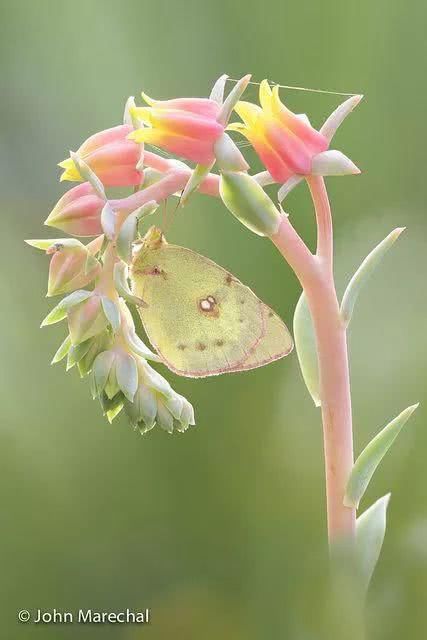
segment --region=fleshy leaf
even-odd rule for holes
[[[354,465],[348,482],[344,502],[345,506],[357,508],[362,497],[376,469],[407,421],[415,410],[420,405],[416,404],[409,407],[403,411],[380,431],[371,441],[359,456]]]
[[[362,582],[365,593],[367,590],[376,565],[379,558],[386,531],[386,515],[390,494],[387,494],[378,500],[370,507],[357,519],[356,526],[356,550],[358,565],[360,569]]]
[[[304,381],[316,407],[321,406],[320,396],[318,362],[315,334],[310,313],[304,292],[302,293],[297,304],[295,309],[293,325],[295,345],[302,374]]]
[[[341,316],[346,327],[351,319],[355,303],[362,287],[384,256],[400,235],[405,228],[395,228],[389,235],[372,250],[362,263],[351,279],[344,294],[341,305]]]

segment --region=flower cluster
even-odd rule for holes
[[[66,358],[67,369],[76,366],[81,376],[90,378],[93,397],[99,399],[104,413],[111,422],[123,408],[133,426],[145,433],[157,423],[167,431],[184,431],[194,423],[193,408],[149,363],[161,360],[138,337],[128,305],[139,305],[144,303],[133,295],[127,276],[135,243],[139,241],[139,220],[154,212],[161,201],[178,194],[182,205],[196,189],[221,197],[228,209],[255,233],[272,236],[277,230],[282,213],[265,192],[262,186],[273,181],[282,185],[279,195],[283,196],[300,180],[313,174],[325,175],[358,172],[354,164],[341,153],[329,150],[329,143],[337,127],[360,98],[352,98],[334,112],[320,131],[316,131],[305,116],[295,115],[281,103],[276,85],[272,89],[265,80],[260,87],[260,106],[240,100],[251,76],[242,77],[225,98],[226,75],[215,83],[209,98],[181,98],[155,101],[142,93],[146,106],[137,106],[132,96],[126,103],[123,123],[90,136],[70,157],[59,164],[63,171],[60,180],[80,183],[64,193],[44,223],[74,237],[51,240],[29,240],[29,244],[46,252],[50,259],[47,296],[66,295],[42,322],[43,327],[66,319],[69,332],[53,358],[53,364]],[[227,131],[240,133],[248,138],[267,169],[262,175],[250,176],[248,163]],[[111,187],[128,187],[133,190],[127,197],[117,200],[109,198],[106,190]],[[176,159],[167,159],[147,149],[146,144],[175,155]],[[228,124],[234,109],[243,123]],[[94,238],[85,244],[76,238]],[[215,164],[220,174],[210,173]]]

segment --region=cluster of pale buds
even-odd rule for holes
[[[114,292],[110,296],[104,293],[103,266],[99,260],[105,237],[101,235],[86,246],[74,239],[42,240],[29,240],[29,244],[44,251],[51,256],[48,290],[48,296],[71,292],[52,309],[43,321],[41,327],[67,320],[68,334],[52,359],[52,365],[66,358],[66,370],[77,367],[81,377],[90,376],[93,399],[98,398],[104,413],[110,422],[124,409],[132,425],[144,434],[157,424],[171,434],[174,430],[183,431],[195,424],[193,408],[185,398],[174,391],[168,382],[148,364],[148,360],[159,361],[158,356],[151,352],[136,333],[132,316],[123,299]],[[95,287],[91,290],[79,288],[91,284]]]

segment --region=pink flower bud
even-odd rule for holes
[[[121,125],[97,133],[88,138],[77,151],[77,155],[90,167],[105,186],[132,186],[141,184],[141,174],[136,168],[140,158],[140,146],[128,138],[128,134],[134,129],[129,125]],[[58,164],[65,170],[61,176],[61,180],[79,181],[82,179],[72,159],[69,158]]]
[[[99,263],[93,258],[90,251],[81,243],[77,240],[73,239],[66,239],[58,241],[47,250],[48,255],[52,255],[49,270],[49,276],[47,297],[71,292],[84,287],[89,283],[99,274],[101,267]]]
[[[102,229],[100,219],[102,209],[105,203],[95,192],[89,183],[85,182],[74,187],[63,195],[45,221],[45,225],[55,227],[60,229],[71,235],[80,236],[94,236],[102,233]]]
[[[188,98],[160,101],[152,100],[143,93],[143,97],[150,106],[142,108],[132,108],[131,113],[149,126],[134,131],[129,135],[130,139],[141,143],[145,142],[159,147],[173,154],[202,165],[210,165],[214,160],[214,144],[224,132],[224,126],[217,121],[220,111],[220,105],[213,100],[207,99]]]

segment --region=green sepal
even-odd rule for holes
[[[340,312],[345,326],[347,327],[351,319],[356,301],[361,289],[385,255],[400,235],[405,228],[396,228],[381,242],[372,250],[362,263],[351,279],[347,287],[342,299]]]
[[[94,361],[98,354],[105,350],[107,350],[111,345],[112,340],[110,332],[107,330],[91,339],[91,343],[89,349],[82,359],[77,364],[81,378],[88,375],[92,369]]]
[[[71,346],[68,352],[67,363],[66,369],[67,371],[76,365],[87,353],[91,345],[91,339],[89,339],[76,345],[71,345]]]
[[[82,178],[90,183],[94,190],[101,199],[106,199],[105,189],[101,181],[96,174],[83,159],[79,157],[77,153],[71,151],[70,156],[78,172]]]
[[[141,219],[153,214],[158,209],[158,202],[151,200],[127,216],[126,220],[123,223],[118,234],[116,245],[116,249],[119,256],[125,263],[130,264],[132,257],[132,246],[138,236],[138,224]]]
[[[67,336],[56,352],[52,359],[51,364],[54,364],[59,362],[64,359],[67,355],[72,345],[71,340],[69,335],[67,335]]]
[[[358,508],[359,504],[374,473],[383,458],[412,414],[419,405],[415,404],[407,408],[403,411],[382,429],[370,442],[359,456],[354,465],[348,482],[344,502],[345,506],[354,508]]]
[[[123,407],[124,399],[123,394],[120,392],[110,399],[104,392],[99,398],[104,415],[105,415],[110,423],[111,424],[115,417],[119,414]]]
[[[225,86],[229,75],[223,74],[215,82],[210,94],[209,98],[218,103],[216,104],[222,105],[224,100],[224,94]]]
[[[103,310],[106,317],[114,333],[116,333],[120,329],[121,321],[120,311],[116,303],[112,300],[106,296],[101,296],[101,301]]]
[[[100,264],[98,260],[88,251],[87,256],[85,263],[84,270],[84,274],[86,275],[88,274]]]
[[[251,77],[250,75],[246,75],[238,81],[230,92],[225,100],[222,105],[217,120],[219,123],[225,126],[227,125],[232,112],[237,103],[240,99],[247,86],[249,83]]]
[[[111,369],[115,360],[115,353],[112,351],[105,351],[98,354],[94,361],[93,366],[92,373],[96,395],[99,396],[103,393],[109,377]]]
[[[138,371],[136,361],[132,355],[124,353],[116,358],[116,375],[117,383],[126,398],[132,403],[138,387]]]
[[[129,287],[127,279],[127,275],[128,271],[126,263],[122,262],[117,262],[114,267],[114,283],[118,294],[126,300],[138,306],[145,306],[146,304],[142,299],[138,297],[133,295]]]
[[[64,298],[49,312],[40,325],[42,327],[54,324],[62,320],[66,317],[69,310],[74,306],[84,301],[92,295],[92,291],[78,290],[73,292]]]
[[[320,395],[318,361],[315,335],[311,316],[304,291],[300,297],[296,306],[294,314],[293,326],[295,345],[300,367],[304,381],[316,407],[320,407],[321,404]]]
[[[379,499],[360,516],[356,522],[356,557],[363,589],[366,594],[372,576],[380,555],[386,531],[386,515],[390,497],[390,493]]]
[[[202,182],[209,173],[214,165],[215,161],[207,165],[197,164],[192,172],[190,177],[185,186],[180,198],[180,205],[183,206],[186,204],[189,198],[199,187]]]
[[[104,206],[101,213],[101,226],[106,238],[110,240],[114,237],[115,232],[116,220],[116,216],[114,211],[108,201],[107,201]]]

